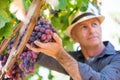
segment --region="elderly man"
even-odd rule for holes
[[[77,80],[120,80],[120,52],[115,50],[113,46],[109,41],[103,42],[102,43],[101,36],[101,27],[100,25],[104,19],[104,16],[98,15],[100,16],[97,16],[94,14],[90,12],[87,12],[77,16],[72,22],[72,24],[68,27],[67,31],[67,35],[71,37],[75,42],[78,42],[81,48],[81,50],[70,52],[65,51],[62,46],[62,40],[56,35],[58,34],[54,34],[53,37],[55,40],[55,42],[43,43],[42,43],[38,41],[33,42],[40,48],[34,48],[27,44],[27,47],[36,52],[42,52],[46,54],[40,54],[38,58],[38,63],[46,67],[63,73],[68,74],[73,78],[70,79]]]

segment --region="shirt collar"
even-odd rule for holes
[[[103,44],[105,45],[105,49],[103,51],[100,55],[96,56],[96,58],[100,58],[106,55],[110,55],[115,54],[115,50],[113,45],[108,41],[104,41]],[[80,56],[81,58],[85,58],[84,57],[82,53],[81,50],[79,51],[81,55]]]
[[[96,57],[100,57],[98,58],[102,57],[106,55],[110,55],[115,54],[115,49],[113,45],[108,41],[104,41],[103,44],[104,42],[105,48],[101,54]]]

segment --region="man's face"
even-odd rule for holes
[[[101,43],[101,27],[99,21],[96,19],[91,19],[87,20],[76,25],[72,31],[72,37],[76,42],[80,43],[81,47],[88,47],[88,48],[97,46],[98,45]]]

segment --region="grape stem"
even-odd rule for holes
[[[11,69],[11,68],[16,61],[19,57],[25,46],[25,45],[29,39],[32,32],[36,23],[39,16],[41,7],[43,2],[45,1],[42,0],[33,0],[33,1],[27,13],[27,17],[26,18],[27,22],[24,22],[23,26],[22,27],[26,26],[26,24],[28,24],[28,28],[26,32],[22,38],[22,40],[20,44],[19,43],[19,47],[18,45],[16,49],[16,46],[18,42],[16,42],[16,43],[13,47],[11,51],[7,61],[5,65],[2,69],[1,72],[2,70],[1,74],[3,74]],[[5,75],[1,75],[0,78],[0,80],[2,80],[2,77]],[[20,35],[21,36],[22,35],[20,31],[18,36]],[[30,13],[34,11],[34,13],[30,14]],[[26,28],[20,28],[24,30]],[[28,21],[29,19],[30,21],[31,22]],[[18,38],[20,37],[16,37]],[[17,41],[19,41],[18,39]]]

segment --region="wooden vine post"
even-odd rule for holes
[[[7,61],[5,65],[2,69],[0,73],[0,80],[2,80],[2,79],[7,71],[9,71],[14,64],[18,59],[24,48],[26,43],[27,43],[33,30],[38,18],[40,14],[40,11],[41,7],[45,1],[43,0],[33,0],[32,4],[31,4],[26,16],[27,16],[25,22],[21,22],[14,30],[13,34],[11,34],[11,36],[7,39],[3,40],[2,44],[0,46],[0,54],[2,54],[2,53],[7,46],[14,35],[18,32],[19,32],[18,36],[16,37],[16,41],[15,41],[11,51],[9,54],[8,60]],[[23,34],[24,34],[24,35],[21,40],[22,40],[20,44],[18,45],[20,39]],[[27,30],[25,32],[26,26],[28,26]]]
[[[15,28],[13,31],[13,32],[8,39],[5,39],[1,42],[0,47],[0,54],[2,54],[4,50],[5,50],[8,45],[10,41],[16,34],[20,29],[22,27],[23,23],[24,22],[20,22]]]

